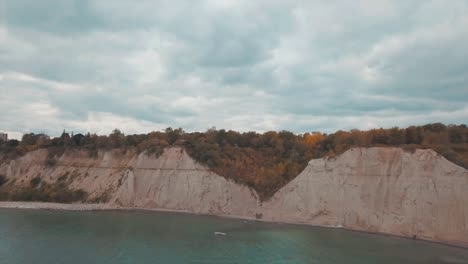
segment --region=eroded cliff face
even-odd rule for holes
[[[169,148],[160,158],[156,159],[144,155],[140,155],[130,163],[131,168],[124,173],[123,183],[112,196],[111,202],[122,206],[131,207],[172,209],[204,214],[227,215],[243,217],[254,217],[258,207],[258,200],[255,192],[246,187],[234,183],[212,172],[205,167],[195,163],[182,148]]]
[[[116,151],[100,152],[97,158],[92,158],[85,152],[73,151],[67,152],[58,159],[55,166],[49,167],[44,164],[48,153],[44,150],[34,151],[16,160],[2,164],[0,168],[0,174],[4,175],[18,186],[27,186],[33,178],[38,176],[47,183],[54,183],[61,179],[71,189],[82,189],[88,193],[87,202],[106,201],[112,205],[127,207],[169,209],[203,214],[226,215],[242,217],[255,217],[259,202],[255,192],[244,186],[236,184],[212,172],[204,166],[197,164],[180,148],[167,148],[162,156],[157,158],[152,155],[138,154],[131,151],[126,152]]]
[[[468,246],[468,172],[463,168],[449,162],[432,150],[416,150],[413,154],[398,148],[369,148],[367,149],[352,149],[335,158],[312,160],[300,175],[274,195],[270,202],[263,204],[263,214],[266,219],[280,221],[344,227],[348,229],[391,234]]]
[[[106,200],[108,204],[117,206],[177,210],[196,213],[252,218],[262,216],[261,220],[343,227],[355,230],[392,234],[468,246],[468,171],[451,163],[431,150],[418,150],[412,154],[397,148],[354,148],[335,158],[312,160],[303,172],[274,195],[269,201],[261,203],[255,191],[227,180],[194,161],[181,148],[169,148],[158,158],[129,151],[124,153],[119,151],[100,152],[97,158],[89,158],[86,152],[68,152],[58,159],[57,164],[52,167],[45,166],[46,151],[38,150],[16,160],[4,163],[0,167],[0,173],[19,186],[28,184],[37,175],[50,184],[65,178],[70,189],[83,189],[89,194],[88,201]]]

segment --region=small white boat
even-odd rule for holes
[[[215,235],[221,235],[226,236],[226,233],[220,232],[214,232]]]

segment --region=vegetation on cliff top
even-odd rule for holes
[[[189,154],[197,161],[206,165],[220,175],[239,183],[247,185],[255,189],[264,200],[270,196],[300,173],[306,166],[309,160],[326,156],[333,156],[341,153],[352,147],[389,146],[398,146],[410,150],[418,148],[428,148],[433,149],[449,160],[468,169],[468,129],[466,125],[445,125],[436,123],[422,126],[413,126],[403,129],[399,128],[383,129],[340,131],[330,134],[324,134],[317,132],[297,135],[287,131],[258,133],[254,132],[241,133],[233,131],[210,129],[205,132],[186,133],[181,129],[175,129],[169,128],[163,131],[137,135],[125,135],[116,129],[109,136],[92,134],[69,134],[64,131],[60,137],[52,138],[42,134],[25,134],[21,141],[11,140],[0,144],[0,155],[5,159],[10,159],[36,149],[46,148],[50,151],[46,162],[47,166],[54,166],[56,157],[60,156],[65,150],[77,148],[87,150],[90,156],[97,157],[98,150],[123,149],[133,149],[139,152],[146,151],[151,154],[160,155],[165,147],[172,146],[183,146]]]

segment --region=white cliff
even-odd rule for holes
[[[416,150],[413,154],[398,148],[375,148],[349,150],[336,158],[312,160],[301,174],[275,194],[271,201],[264,204],[263,218],[275,221],[342,227],[349,229],[390,234],[462,245],[468,245],[468,171],[450,162],[431,150]]]
[[[255,192],[246,187],[227,180],[212,172],[205,167],[198,164],[181,149],[177,148],[169,148],[160,158],[155,159],[142,154],[130,163],[132,168],[124,173],[123,183],[113,195],[111,202],[126,207],[154,208],[171,209],[203,214],[226,215],[242,217],[254,217],[258,206],[258,200]]]

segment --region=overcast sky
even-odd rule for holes
[[[468,0],[415,1],[392,1],[376,0],[354,1],[254,1],[250,0],[168,1],[0,0],[0,131],[7,131],[15,138],[26,132],[43,132],[57,136],[63,129],[76,132],[108,133],[116,127],[127,133],[144,133],[169,127],[182,127],[188,131],[203,131],[212,126],[243,131],[288,130],[299,133],[310,131],[331,132],[340,129],[404,126],[437,122],[461,124],[468,121]]]

